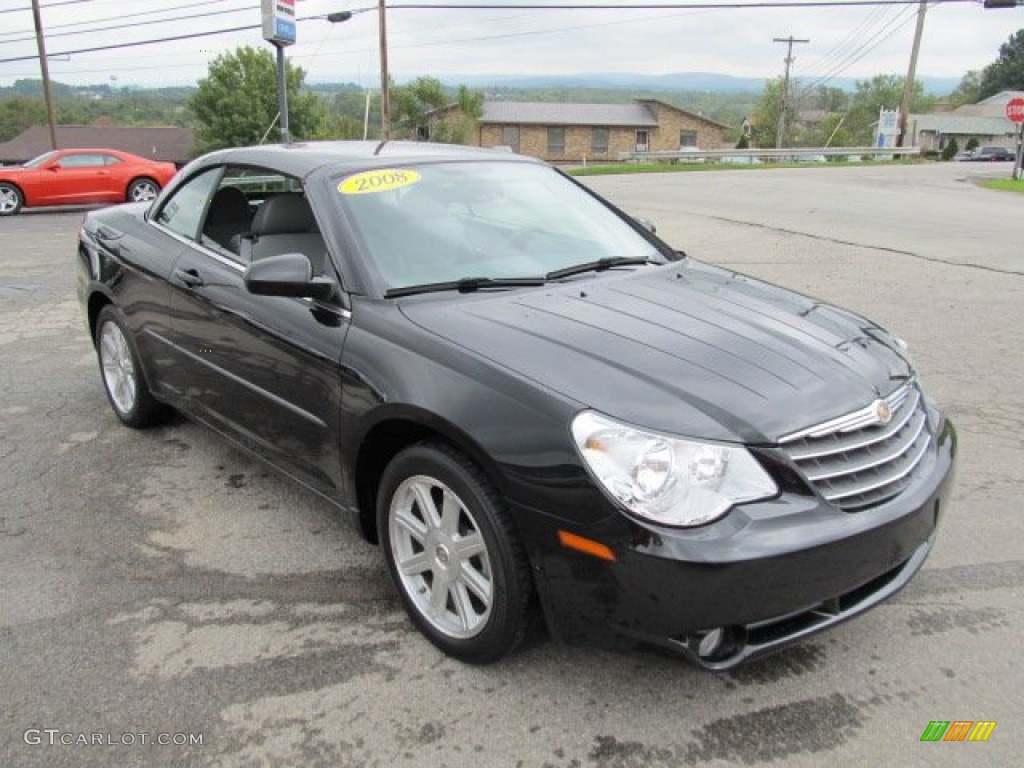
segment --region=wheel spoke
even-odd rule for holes
[[[432,497],[430,488],[425,482],[415,482],[412,487],[413,492],[428,529],[435,529],[441,526],[441,518]]]
[[[404,507],[397,511],[394,516],[394,522],[414,540],[422,546],[427,532],[426,526],[412,514],[410,503],[409,507]]]
[[[443,499],[440,517],[440,525],[442,532],[453,539],[457,536],[459,519],[462,512],[462,506],[459,500],[451,491],[446,488],[443,493]]]
[[[428,555],[425,551],[421,551],[403,559],[398,565],[401,572],[407,576],[414,576],[431,569],[431,561]]]
[[[453,540],[456,556],[461,560],[467,560],[485,552],[485,547],[483,538],[478,532],[474,532],[466,536]]]
[[[431,589],[429,600],[429,613],[434,620],[442,624],[446,622],[447,616],[447,604],[449,589],[448,581],[438,578],[436,573]]]
[[[458,582],[473,591],[476,595],[485,605],[489,606],[492,598],[492,582],[479,571],[471,567],[468,563],[464,563],[459,573]]]
[[[468,629],[476,623],[478,616],[474,608],[467,589],[466,585],[460,582],[457,582],[452,585],[451,591],[455,612],[459,619],[463,629]]]

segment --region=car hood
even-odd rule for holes
[[[754,279],[688,259],[662,267],[644,267],[628,273],[580,279],[553,287],[459,298],[427,296],[401,302],[402,312],[420,327],[583,405],[633,424],[690,437],[769,444],[787,434],[861,408],[908,379],[913,373],[890,335],[862,317]]]

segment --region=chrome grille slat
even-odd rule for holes
[[[834,501],[852,496],[861,493],[866,493],[880,488],[903,479],[909,475],[923,457],[928,445],[929,440],[923,440],[907,466],[896,474],[890,477],[884,478],[872,484],[858,488],[859,489],[825,496],[830,501]]]
[[[895,461],[908,450],[911,445],[916,441],[924,427],[926,419],[923,413],[918,412],[915,419],[913,413],[911,416],[917,424],[911,425],[909,437],[901,437],[886,444],[886,448],[891,448],[886,455],[878,457],[873,460],[854,466],[844,463],[841,469],[824,473],[812,472],[807,472],[808,479],[814,482],[864,471]]]
[[[885,502],[905,490],[912,474],[927,453],[931,441],[923,399],[915,384],[911,381],[879,401],[889,406],[892,420],[882,425],[875,414],[878,403],[780,439],[780,445],[808,481],[826,500],[847,511],[854,511]]]
[[[836,433],[817,439],[814,444],[822,443],[821,448],[806,452],[798,451],[790,451],[790,458],[797,462],[850,451],[869,446],[886,440],[901,429],[917,411],[917,406],[920,395],[915,392],[915,399],[912,406],[902,411],[893,411],[901,416],[892,420],[889,425],[864,429],[856,432]],[[824,442],[830,436],[832,440]]]

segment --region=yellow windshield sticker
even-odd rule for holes
[[[338,191],[344,194],[353,195],[377,193],[396,189],[411,185],[420,181],[421,175],[415,171],[404,169],[381,169],[360,173],[349,177],[338,185]]]

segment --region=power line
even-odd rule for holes
[[[238,0],[209,0],[205,2],[196,2],[175,6],[169,6],[154,10],[125,14],[109,17],[95,18],[84,21],[72,22],[61,24],[47,24],[47,30],[64,29],[111,21],[121,21],[125,19],[134,18],[199,7],[208,7]],[[20,30],[10,30],[0,33],[0,37],[7,37],[11,35],[28,33],[34,31],[30,29],[22,29]],[[174,19],[158,19],[152,21],[157,22]],[[251,5],[247,5],[245,10],[252,10]]]
[[[62,6],[80,4],[89,2],[93,2],[96,0],[65,0],[62,2],[49,3],[40,7],[45,9]],[[31,6],[26,6],[19,8],[4,9],[0,10],[0,14],[19,12],[31,11]]]
[[[773,0],[768,2],[736,2],[723,4],[703,3],[640,4],[628,3],[613,5],[561,5],[505,4],[495,5],[461,4],[430,5],[424,4],[397,4],[388,6],[388,10],[450,10],[454,9],[477,10],[575,10],[714,10],[837,7],[904,6],[918,5],[919,0],[813,0],[809,2],[799,2],[795,0]],[[52,53],[51,57],[66,56],[203,37],[261,28],[261,24],[254,24],[151,39],[71,50]],[[0,63],[38,59],[38,55],[1,58]],[[937,0],[937,3],[950,4],[977,3],[978,0]],[[376,9],[376,5],[351,10],[356,14]],[[322,14],[298,19],[298,21],[327,18]],[[67,0],[68,3],[90,2],[94,0]]]
[[[214,11],[169,17],[154,20],[133,22],[122,24],[79,30],[60,32],[53,34],[47,34],[47,39],[77,35],[83,35],[151,25],[157,23],[162,23],[180,21],[205,17],[227,15],[241,12],[252,13],[251,7]],[[11,43],[34,39],[34,37],[8,39],[3,42]]]
[[[889,22],[887,26],[897,25],[885,33],[884,29],[873,38],[863,44],[844,61],[836,65],[824,75],[817,78],[813,82],[801,89],[802,96],[814,88],[829,81],[862,59],[869,53],[902,29],[913,17],[913,10],[908,8]]]

